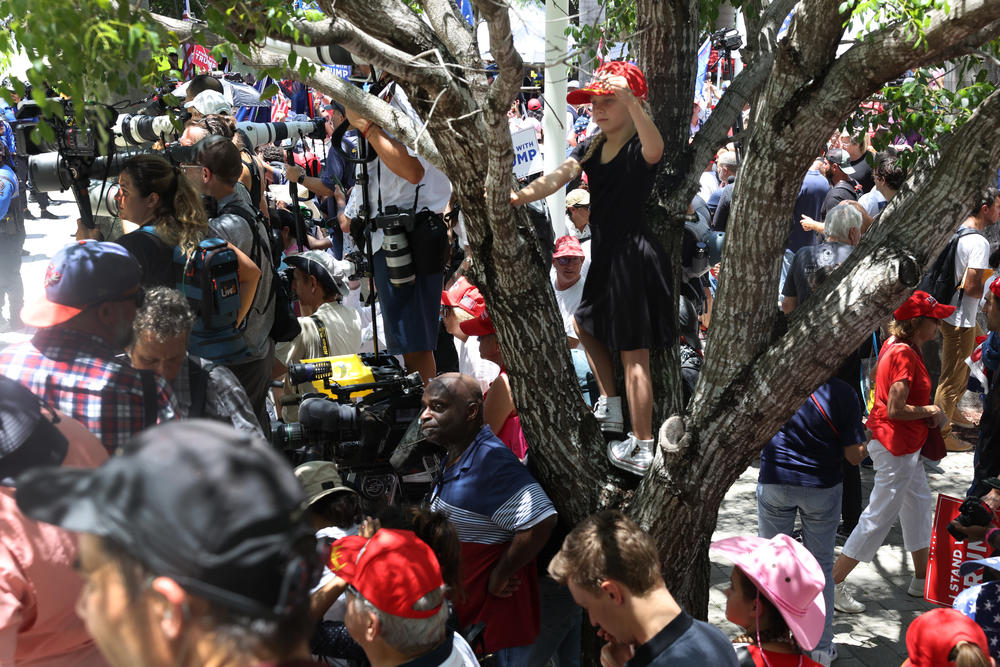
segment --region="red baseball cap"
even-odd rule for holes
[[[576,237],[569,235],[565,235],[556,240],[553,256],[553,259],[564,257],[574,257],[585,258],[585,254],[579,241]]]
[[[530,98],[527,103],[527,108],[530,110],[540,110],[542,106],[540,100],[537,98]]]
[[[955,306],[946,305],[939,302],[932,296],[926,292],[917,289],[905,302],[894,311],[893,316],[896,321],[903,321],[918,317],[928,317],[936,319],[942,319],[951,315],[955,310]]]
[[[488,313],[485,309],[474,319],[464,321],[460,323],[461,331],[467,335],[472,336],[484,336],[496,334],[496,330]]]
[[[619,61],[612,61],[604,64],[594,72],[594,78],[584,87],[567,93],[567,103],[575,105],[590,103],[592,95],[604,96],[614,94],[601,79],[601,75],[619,75],[624,77],[628,83],[629,87],[635,96],[643,100],[647,99],[648,90],[644,75],[638,67],[631,63]]]
[[[485,301],[480,291],[463,276],[457,279],[450,289],[442,292],[442,304],[451,307],[458,307],[477,318],[485,308]]]
[[[330,570],[355,588],[357,592],[382,612],[404,618],[425,619],[439,613],[440,605],[428,610],[414,610],[414,606],[420,599],[444,585],[438,561],[431,548],[410,530],[380,529],[369,539],[359,536],[344,537],[333,543],[329,563]]]
[[[979,646],[985,656],[990,657],[988,640],[981,626],[960,612],[952,608],[937,608],[920,615],[910,624],[906,634],[906,644],[909,657],[902,667],[939,667],[953,664],[947,657],[959,642],[969,642]]]
[[[998,297],[1000,297],[1000,279],[996,279],[991,282],[989,287],[991,292]]]

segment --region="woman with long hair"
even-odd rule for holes
[[[128,250],[139,262],[143,270],[142,287],[162,286],[174,288],[177,283],[173,258],[174,248],[178,247],[189,258],[201,241],[211,235],[206,212],[201,197],[188,179],[183,177],[181,168],[158,155],[141,155],[130,159],[124,165],[118,179],[119,190],[115,197],[121,218],[138,226],[136,230],[121,237],[117,242]],[[240,291],[239,321],[243,320],[251,306],[261,271],[251,259],[231,244],[226,244],[237,254]]]

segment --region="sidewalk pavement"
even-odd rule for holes
[[[835,667],[883,667],[900,665],[907,657],[905,642],[906,629],[916,616],[937,606],[906,594],[912,573],[912,562],[902,546],[902,534],[897,521],[872,563],[860,563],[847,580],[855,598],[867,605],[867,610],[859,615],[836,612],[833,625],[834,638],[839,654]],[[717,527],[711,540],[740,535],[756,535],[756,488],[758,469],[753,466],[745,471],[729,491],[720,509]],[[940,463],[943,473],[928,473],[928,480],[936,502],[937,493],[963,498],[973,476],[973,452],[949,453]],[[728,585],[732,565],[728,561],[712,558],[709,604],[709,622],[732,638],[741,631],[725,619],[725,590]],[[977,424],[981,410],[977,409],[978,396],[967,392],[959,405],[967,417]],[[871,469],[862,467],[862,499],[865,506],[872,487],[874,474]],[[974,444],[977,430],[956,429],[956,436]]]

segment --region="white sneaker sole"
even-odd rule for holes
[[[621,469],[641,477],[645,475],[649,467],[641,467],[636,465],[625,459],[620,459],[615,456],[612,446],[615,442],[609,442],[607,446],[607,454],[609,459],[612,464]]]

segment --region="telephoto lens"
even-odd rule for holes
[[[409,244],[402,226],[385,229],[383,242],[381,246],[385,256],[389,281],[397,287],[415,282],[415,274]]]

